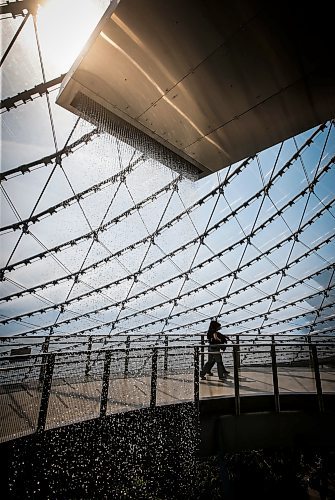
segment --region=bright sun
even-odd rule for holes
[[[44,4],[39,7],[38,16],[37,16],[40,41],[43,48],[43,57],[47,66],[60,73],[64,73],[68,71],[76,59],[98,22],[102,15],[103,11],[99,6],[95,0],[46,0]]]

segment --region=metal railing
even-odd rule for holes
[[[5,356],[0,359],[0,396],[2,402],[0,439],[5,440],[35,432],[42,432],[46,429],[92,418],[104,417],[112,413],[144,407],[154,407],[175,402],[192,401],[198,408],[200,399],[220,395],[233,397],[235,401],[235,415],[241,414],[241,393],[245,387],[246,374],[265,374],[274,400],[274,411],[279,412],[281,391],[279,379],[290,373],[308,373],[304,377],[310,384],[310,390],[316,395],[319,411],[324,412],[324,394],[323,382],[327,385],[326,392],[335,392],[335,343],[331,338],[317,343],[308,338],[306,343],[294,342],[278,343],[273,336],[272,341],[259,344],[249,342],[231,343],[223,354],[225,366],[231,367],[233,380],[226,384],[218,384],[216,377],[212,377],[207,384],[199,380],[199,373],[204,364],[207,349],[203,339],[199,344],[169,345],[165,340],[162,345],[151,347],[131,347],[129,340],[123,348],[107,348],[95,350],[90,342],[87,349],[69,352],[45,352],[29,355]]]

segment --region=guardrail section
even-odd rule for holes
[[[280,412],[280,396],[289,393],[310,393],[315,395],[319,411],[324,412],[324,393],[335,393],[335,345],[333,341],[321,342],[284,342],[273,339],[264,343],[240,342],[236,339],[222,355],[224,366],[230,372],[223,381],[219,381],[216,365],[204,381],[198,376],[208,356],[207,348],[204,342],[194,345],[170,345],[166,342],[161,345],[145,347],[132,346],[128,341],[124,348],[106,348],[56,352],[44,352],[37,354],[22,354],[0,358],[0,442],[44,430],[121,412],[191,401],[198,405],[200,399],[229,397],[234,399],[234,413],[238,415],[245,410],[241,404],[241,396],[265,394],[273,395],[273,411]]]

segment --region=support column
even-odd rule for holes
[[[168,337],[166,334],[164,342],[165,346],[164,351],[164,375],[166,375],[168,368]]]
[[[233,352],[234,374],[234,378],[235,400],[235,413],[238,417],[240,414],[240,402],[239,381],[239,366],[238,362],[239,350],[239,346],[237,345],[233,345]]]
[[[104,364],[102,387],[100,405],[100,417],[104,417],[106,414],[108,398],[109,379],[110,375],[111,352],[112,351],[106,351],[105,355]]]
[[[88,349],[86,363],[85,373],[85,377],[88,377],[90,373],[91,369],[91,359],[92,341],[92,336],[90,336],[88,342]]]
[[[125,344],[126,349],[125,352],[125,361],[124,372],[124,376],[126,377],[128,376],[129,366],[129,362],[130,344],[130,336],[127,336],[127,338]]]
[[[318,358],[316,345],[309,342],[309,347],[311,355],[313,367],[317,395],[319,411],[322,413],[324,412],[324,405],[321,380],[320,374]]]
[[[201,348],[200,365],[201,371],[203,371],[204,363],[205,365],[204,358],[205,342],[205,338],[202,334],[201,337]]]
[[[55,361],[55,354],[48,354],[42,357],[46,358],[45,369],[43,380],[43,384],[41,398],[40,409],[38,419],[37,428],[37,432],[41,432],[45,430],[45,426],[47,418],[48,407],[51,389],[53,373]]]
[[[195,347],[194,350],[194,399],[195,405],[197,410],[199,410],[199,398],[200,400],[199,393],[199,347]]]
[[[275,409],[276,413],[279,413],[280,411],[279,389],[278,380],[277,366],[276,357],[275,340],[273,335],[271,338],[272,345],[271,343],[271,353],[272,367],[273,385],[274,395],[275,405]]]
[[[46,357],[44,356],[42,356],[41,361],[41,365],[39,377],[39,383],[40,385],[44,383],[43,382],[45,374],[45,370],[46,366],[45,365],[46,361]],[[43,341],[41,352],[44,354],[48,353],[48,351],[50,343],[50,336],[46,336],[44,342]]]
[[[157,384],[157,369],[158,353],[158,349],[154,347],[152,354],[152,362],[151,383],[151,390],[150,403],[150,407],[153,408],[156,406],[156,402]]]

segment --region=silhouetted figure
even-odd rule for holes
[[[228,343],[228,338],[219,331],[221,324],[214,320],[212,320],[209,327],[207,334],[207,338],[209,343],[208,352],[209,350],[208,360],[205,364],[200,374],[201,380],[206,380],[206,374],[212,375],[211,370],[216,362],[218,372],[219,380],[225,381],[225,376],[229,374],[229,371],[226,370],[223,364],[222,357],[220,350],[224,351],[226,347],[224,344]]]

